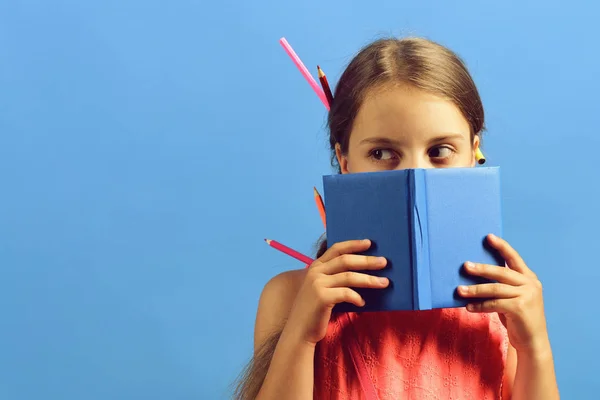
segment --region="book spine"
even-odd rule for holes
[[[425,170],[421,169],[414,169],[409,175],[409,213],[411,224],[411,252],[413,295],[413,310],[427,310],[432,308],[431,285],[429,257],[429,243],[428,239],[426,186]]]

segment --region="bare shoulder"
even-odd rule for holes
[[[260,297],[256,318],[254,337],[254,346],[257,350],[263,342],[272,334],[282,329],[288,316],[297,293],[303,281],[306,274],[306,269],[300,269],[287,271],[279,274],[270,279],[264,287]]]

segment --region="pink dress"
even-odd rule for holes
[[[349,354],[350,343],[357,342],[370,379],[380,400],[405,399],[409,400],[426,399],[434,400],[500,399],[508,342],[506,331],[497,314],[481,314],[469,313],[463,308],[455,308],[413,312],[349,313],[352,326],[348,326],[348,320],[335,314],[330,322],[326,336],[318,345],[315,360],[315,399],[365,399]]]

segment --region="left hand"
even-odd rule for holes
[[[511,345],[516,349],[518,353],[524,352],[532,354],[545,349],[548,344],[548,337],[544,309],[541,283],[535,274],[530,270],[517,252],[504,240],[493,235],[488,235],[488,242],[500,255],[506,261],[506,267],[496,266],[466,262],[465,267],[466,271],[473,275],[493,280],[498,283],[488,283],[469,286],[460,286],[457,293],[466,298],[488,298],[486,300],[468,304],[467,310],[471,312],[497,312],[506,328]]]

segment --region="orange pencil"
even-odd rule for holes
[[[321,66],[317,66],[319,80],[327,99],[330,106],[331,107],[333,100],[333,96],[325,74],[320,67]]]
[[[314,189],[314,193],[315,201],[323,223],[325,230],[326,228],[326,217],[324,204],[322,199],[319,193],[316,188],[315,186]]]
[[[298,252],[274,240],[268,239],[264,239],[267,244],[272,247],[284,253],[285,254],[290,256],[308,265],[312,264],[314,260],[309,257]]]

